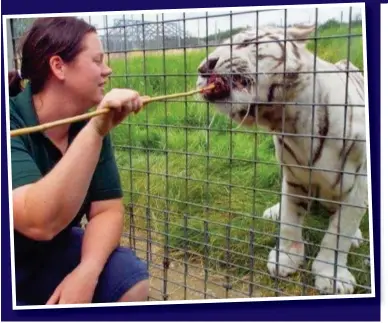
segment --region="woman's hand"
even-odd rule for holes
[[[102,136],[104,136],[113,128],[126,118],[132,112],[136,114],[140,111],[143,106],[144,102],[144,96],[143,98],[139,96],[138,92],[128,89],[113,89],[105,95],[103,99],[98,106],[97,110],[104,108],[109,108],[110,112],[97,116],[90,120],[90,124],[94,126],[95,130]]]
[[[98,278],[99,273],[89,266],[83,265],[82,263],[65,277],[61,283],[57,287],[45,305],[64,304],[83,304],[92,302],[96,286],[97,286]]]

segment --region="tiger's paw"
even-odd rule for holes
[[[263,213],[263,218],[272,220],[277,221],[279,218],[279,214],[280,204],[278,203],[266,209]]]
[[[336,275],[334,275],[334,266],[330,264],[326,264],[321,262],[315,261],[312,268],[315,275],[315,287],[319,290],[321,294],[352,294],[354,291],[354,286],[356,283],[355,279],[348,269],[339,267],[338,266]],[[335,280],[336,282],[335,287],[334,284]]]
[[[269,272],[271,276],[278,276],[285,277],[297,271],[302,264],[304,260],[304,242],[293,242],[287,250],[282,249],[279,253],[274,247],[269,254],[267,266]],[[277,259],[277,254],[279,254],[278,257],[278,262]]]

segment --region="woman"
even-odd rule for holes
[[[143,105],[142,99],[137,92],[127,89],[113,89],[104,96],[104,85],[111,71],[104,63],[103,47],[94,27],[79,19],[70,17],[62,18],[37,18],[23,41],[21,52],[21,78],[16,72],[10,73],[10,121],[11,129],[23,128],[84,113],[93,106],[111,108],[111,112],[86,121],[55,127],[41,133],[12,137],[11,144],[13,198],[13,214],[16,281],[16,295],[18,303],[28,305],[127,301],[145,301],[148,296],[148,274],[145,265],[128,249],[119,246],[123,225],[124,211],[119,177],[108,132],[132,112],[137,113]],[[84,213],[88,218],[88,223],[84,232],[79,225]],[[22,90],[21,79],[28,79],[27,86]]]

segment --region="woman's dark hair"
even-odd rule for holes
[[[53,17],[49,18],[39,18],[35,20],[28,32],[24,36],[19,50],[21,59],[21,75],[15,71],[8,72],[10,96],[15,96],[22,90],[21,81],[23,78],[30,82],[33,94],[38,93],[43,87],[50,73],[49,59],[54,55],[58,55],[66,62],[70,62],[83,50],[82,43],[85,35],[91,32],[96,32],[96,28],[80,18],[70,17]]]
[[[10,71],[8,74],[9,90],[9,94],[12,98],[12,96],[16,96],[18,93],[22,91],[22,86],[21,82],[22,80],[17,71]]]

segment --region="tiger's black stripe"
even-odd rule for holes
[[[321,156],[323,148],[325,143],[326,137],[328,133],[329,127],[329,119],[328,108],[329,107],[325,106],[323,107],[324,111],[324,115],[319,119],[319,123],[318,128],[319,128],[318,133],[320,136],[319,141],[319,145],[315,151],[312,163],[314,165]]]
[[[335,182],[334,183],[331,188],[335,188],[339,183],[342,176],[342,171],[353,148],[356,143],[356,142],[354,139],[346,151],[345,153],[346,145],[346,143],[344,143],[340,153],[340,158],[342,159],[341,164],[341,169],[338,171]],[[355,139],[358,139],[358,136],[356,136]]]
[[[293,189],[298,189],[302,191],[303,193],[308,194],[308,191],[303,185],[299,184],[289,181],[287,181],[287,183],[289,186],[295,188]]]
[[[280,85],[276,83],[272,83],[269,88],[267,95],[267,100],[268,102],[272,102],[274,98],[274,92],[276,87]]]
[[[293,48],[292,50],[297,59],[300,59],[301,57],[299,52],[298,47],[293,41],[290,41],[291,44]]]
[[[284,145],[283,146],[287,151],[294,159],[298,165],[302,165],[302,164],[294,152],[288,144],[281,139],[283,138],[277,137],[278,141],[280,145]]]
[[[233,56],[224,60],[219,64],[218,69],[225,66],[228,63],[230,63],[236,66],[239,64],[246,64],[242,59],[238,57]]]
[[[259,35],[259,36],[248,39],[244,39],[241,43],[234,48],[239,49],[244,48],[250,45],[255,44],[261,39],[263,38],[271,35],[271,33],[266,33],[263,35]]]
[[[363,85],[360,81],[355,74],[355,72],[349,70],[343,69],[337,65],[335,65],[338,70],[342,72],[341,74],[347,73],[348,75],[348,79],[354,83],[355,85],[355,87],[354,87],[360,97],[363,97],[363,94],[359,92],[361,87],[363,90]],[[346,76],[345,78],[345,84],[346,82]],[[350,67],[350,64],[349,65]]]
[[[299,210],[297,212],[298,215],[303,215],[307,210],[308,212],[308,201],[305,201],[304,197],[302,196],[307,196],[308,192],[308,191],[305,187],[301,185],[287,180],[286,182],[289,187],[289,192],[293,195],[300,195],[298,196],[289,196],[289,201],[298,207],[298,209],[302,209],[305,212],[302,212]]]
[[[357,78],[354,74],[354,72],[348,72],[348,77],[349,81],[353,83],[355,89],[360,97],[361,99],[363,96],[363,95],[360,91],[360,87],[362,86]],[[353,119],[353,109],[350,109],[349,116],[348,128],[346,132],[345,130],[345,136],[350,137],[351,137],[352,133]],[[338,70],[342,72],[346,72],[347,70],[340,67],[341,66],[336,65],[335,66]],[[346,77],[344,81],[343,79],[344,84],[346,84]]]
[[[304,209],[306,211],[308,211],[308,203],[304,201],[300,201],[296,203],[297,206]]]

